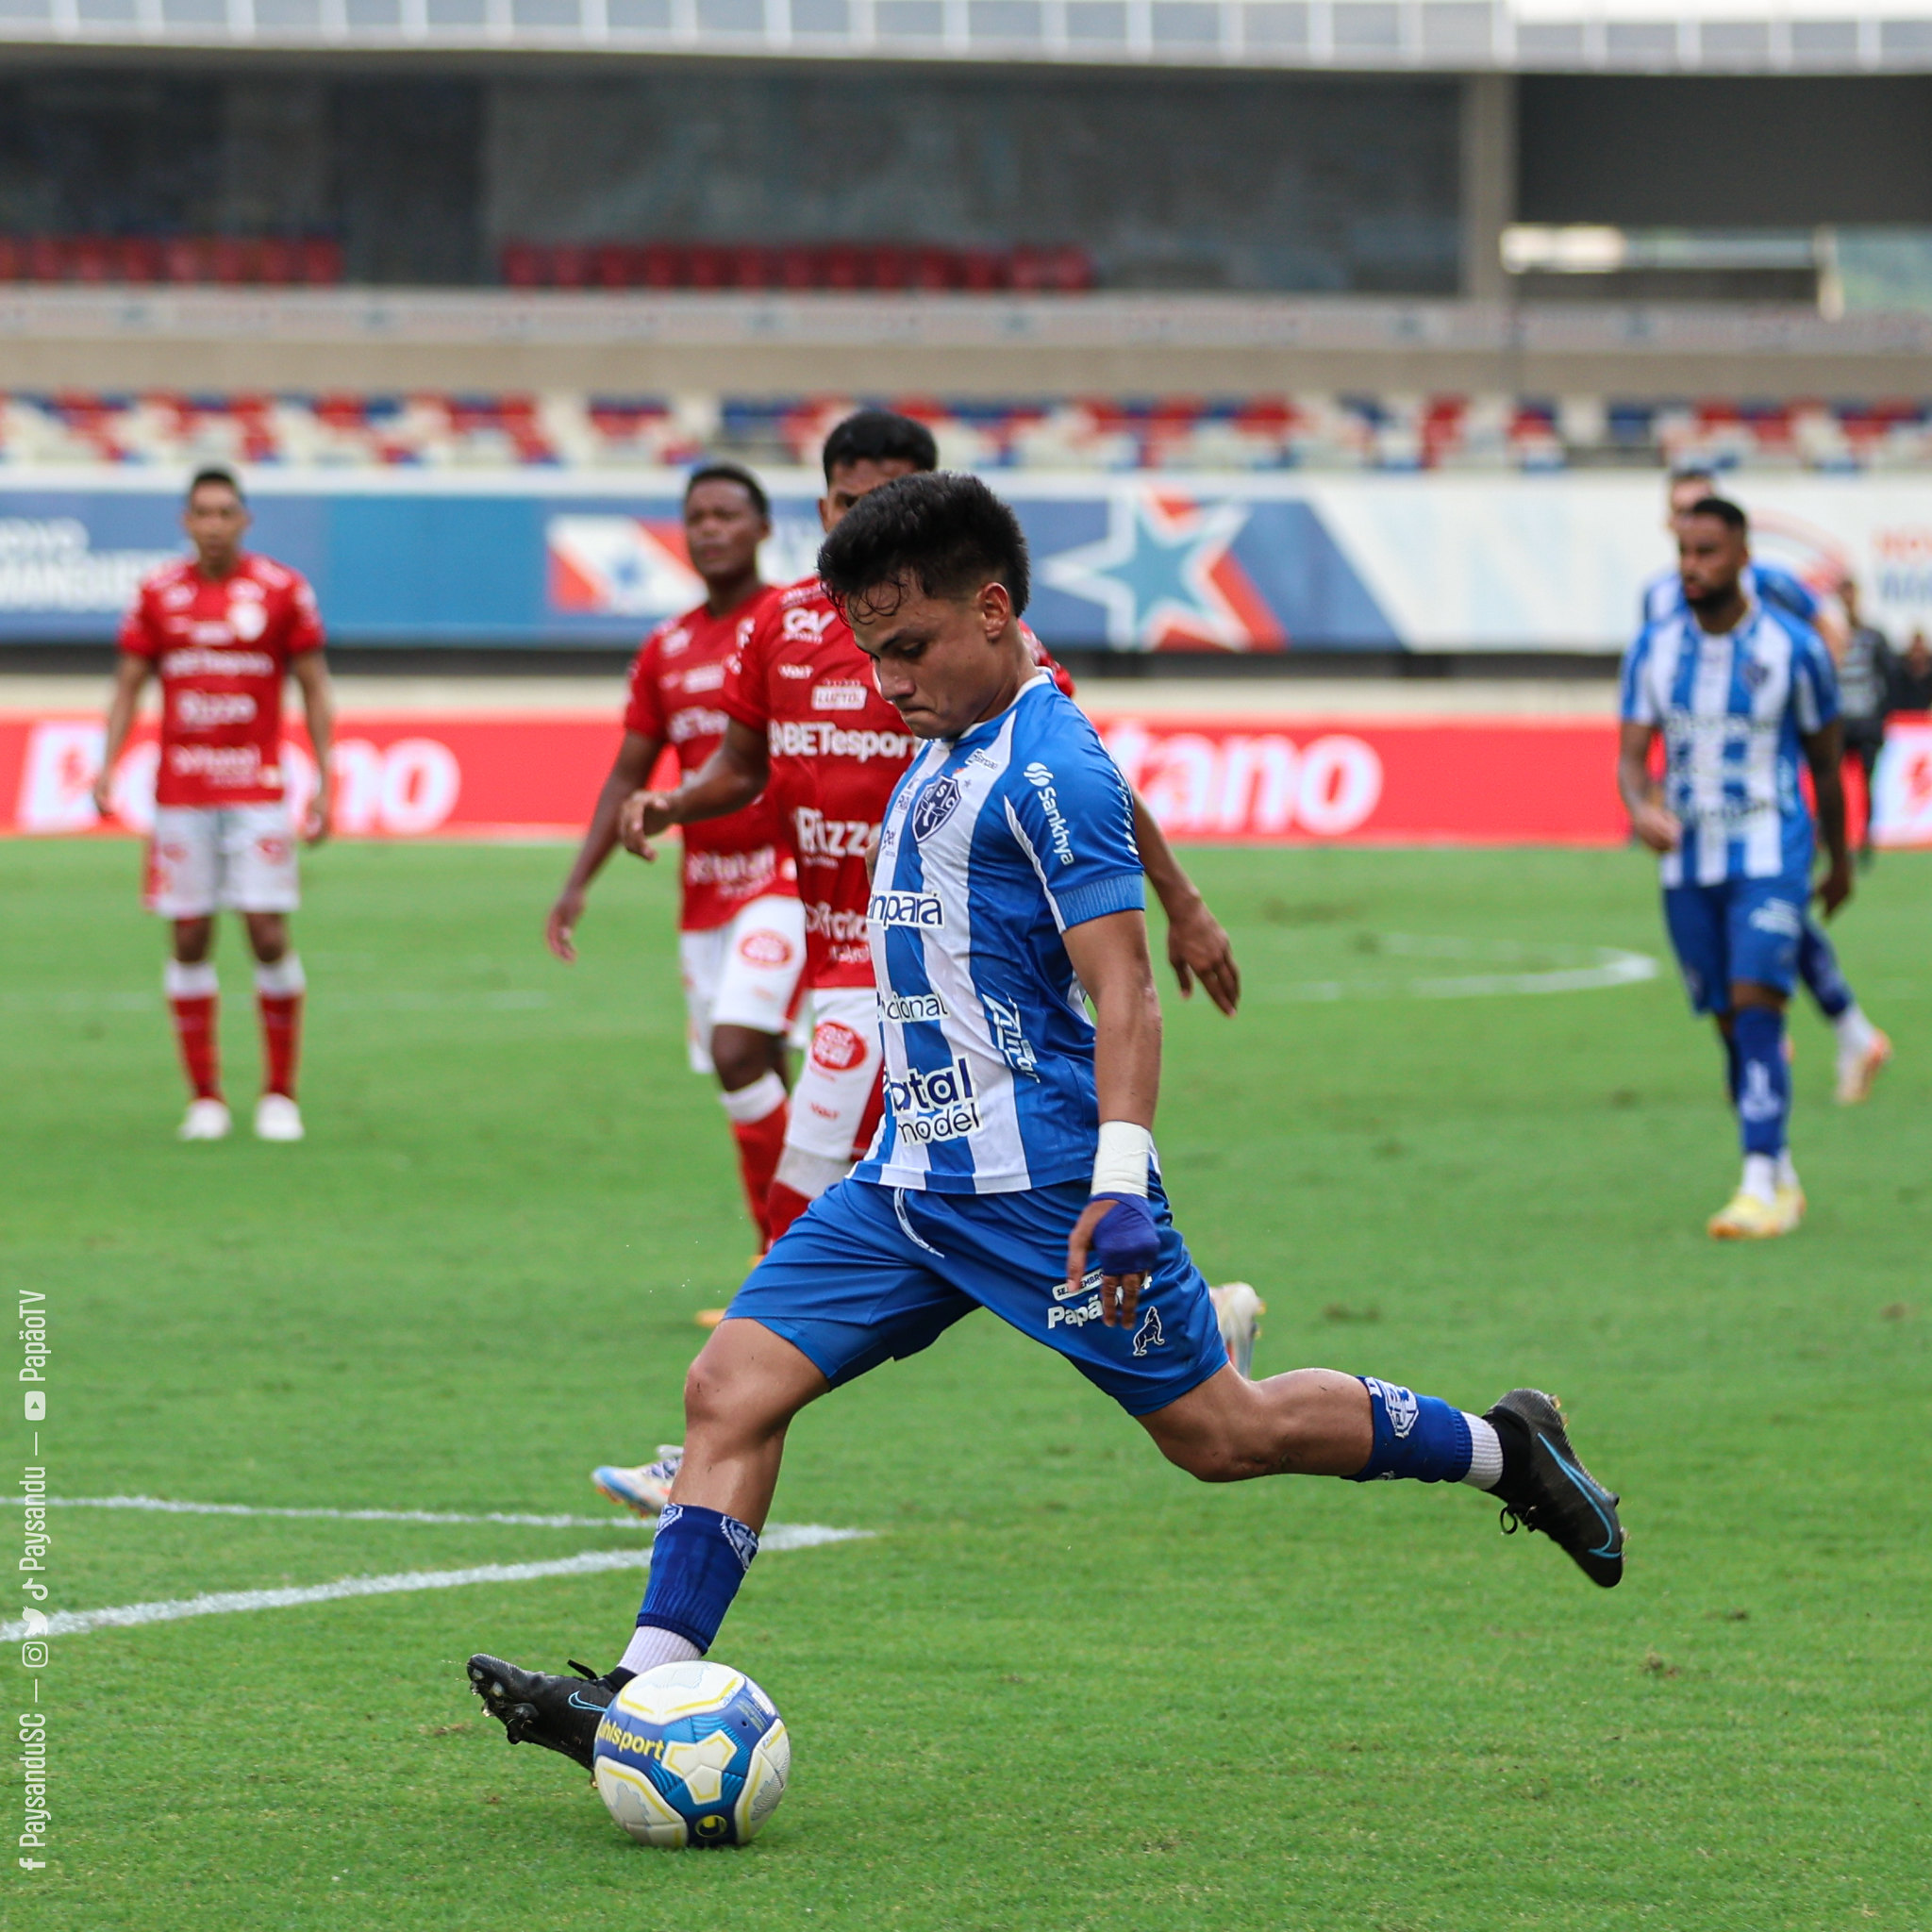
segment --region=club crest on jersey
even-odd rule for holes
[[[922,792],[912,810],[911,828],[914,841],[922,842],[941,827],[953,816],[960,803],[962,794],[957,780],[949,774],[940,778]]]
[[[943,929],[946,924],[943,902],[938,894],[913,891],[874,892],[870,899],[868,911],[871,922],[880,926],[927,930]]]
[[[1772,675],[1771,668],[1755,657],[1746,655],[1739,667],[1739,674],[1746,688],[1754,692],[1762,688]]]
[[[782,636],[788,640],[808,639],[816,641],[834,620],[835,614],[832,610],[798,607],[786,609],[782,623]]]

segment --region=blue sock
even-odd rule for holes
[[[1784,1017],[1781,1011],[1766,1008],[1741,1008],[1735,1016],[1732,1037],[1740,1067],[1737,1109],[1743,1153],[1777,1157],[1786,1147],[1790,1101],[1790,1072],[1784,1054]]]
[[[1741,1067],[1736,1041],[1732,1036],[1721,1034],[1720,1038],[1724,1050],[1726,1060],[1726,1091],[1735,1111],[1740,1088]]]
[[[1470,1473],[1473,1450],[1469,1425],[1461,1410],[1449,1404],[1372,1377],[1361,1377],[1371,1401],[1374,1441],[1369,1460],[1352,1481],[1407,1478],[1426,1482],[1458,1482]]]
[[[695,1645],[701,1653],[708,1651],[758,1548],[758,1535],[740,1521],[706,1507],[668,1504],[658,1518],[648,1581],[637,1624],[669,1630]]]
[[[1820,925],[1807,914],[1802,922],[1797,952],[1797,972],[1826,1018],[1836,1022],[1854,1003],[1852,991],[1841,972],[1833,945]]]

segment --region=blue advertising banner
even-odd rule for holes
[[[1670,560],[1657,477],[1642,475],[1056,475],[1003,472],[990,478],[1019,512],[1032,550],[1035,590],[1028,618],[1049,645],[1124,650],[1619,650],[1629,639],[1641,581]],[[402,469],[379,472],[258,472],[250,480],[255,545],[311,578],[334,641],[359,645],[620,645],[703,595],[682,549],[678,475],[651,470],[617,489],[608,475],[515,469],[480,475]],[[142,575],[180,552],[178,479],[142,472],[32,473],[0,468],[0,641],[109,641]],[[1829,589],[1849,569],[1863,580],[1866,610],[1904,636],[1932,620],[1932,491],[1884,478],[1738,478],[1757,552]],[[810,570],[819,539],[815,475],[772,473],[775,532],[763,558],[768,578],[785,582]]]

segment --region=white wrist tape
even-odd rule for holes
[[[1150,1129],[1138,1124],[1122,1121],[1105,1121],[1100,1124],[1098,1145],[1092,1174],[1091,1193],[1128,1193],[1143,1197],[1147,1194],[1149,1172],[1154,1154],[1154,1143]]]

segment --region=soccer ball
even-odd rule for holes
[[[749,1842],[777,1807],[791,1769],[791,1744],[786,1725],[767,1694],[741,1673],[719,1663],[696,1660],[658,1666],[631,1679],[608,1705],[595,1735],[594,1772],[597,1787],[614,1821],[638,1841],[664,1848],[737,1845]]]

